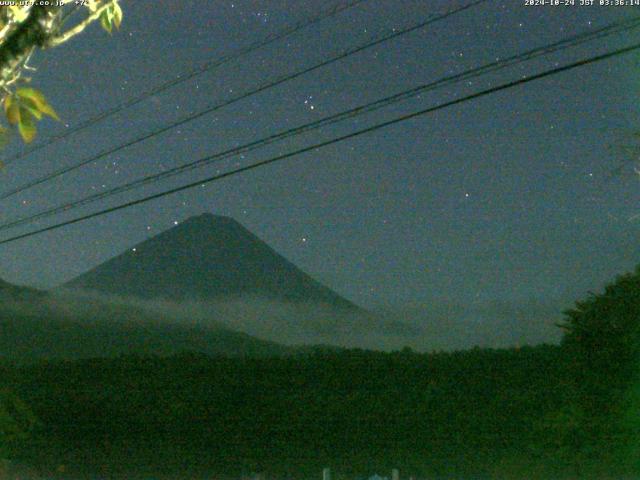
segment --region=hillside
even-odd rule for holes
[[[41,359],[72,359],[116,356],[126,354],[167,355],[190,351],[206,354],[241,356],[255,356],[285,354],[293,349],[236,332],[212,322],[204,325],[189,321],[186,317],[178,318],[129,304],[108,302],[97,298],[62,296],[14,285],[0,280],[0,358],[22,361]]]

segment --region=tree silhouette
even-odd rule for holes
[[[628,453],[637,450],[637,436],[638,426],[637,409],[640,404],[637,393],[640,377],[640,266],[634,272],[619,276],[599,294],[591,294],[586,300],[577,302],[575,308],[565,312],[567,320],[563,327],[567,331],[563,341],[571,365],[577,402],[582,410],[584,419],[583,430],[589,455],[594,462],[610,465],[614,464],[634,468],[626,462]]]

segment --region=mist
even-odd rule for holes
[[[38,298],[26,300],[15,299],[3,303],[3,310],[18,315],[39,316],[83,323],[108,325],[110,321],[120,325],[130,322],[150,327],[166,325],[204,328],[210,330],[229,329],[262,339],[289,346],[325,344],[348,348],[360,348],[389,351],[408,347],[421,352],[458,350],[476,347],[499,348],[559,342],[563,331],[556,325],[562,321],[562,315],[556,304],[547,304],[535,301],[519,303],[496,302],[470,305],[443,302],[424,305],[405,305],[368,312],[344,312],[326,305],[283,302],[255,296],[246,296],[216,301],[191,301],[147,300],[83,291],[57,290]]]

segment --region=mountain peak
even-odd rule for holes
[[[283,257],[234,219],[230,217],[204,213],[189,218],[172,228],[136,245],[125,252],[67,283],[66,287],[93,290],[105,293],[146,298],[213,300],[227,297],[254,296],[284,301],[326,304],[349,310],[359,310],[356,306],[309,276]]]

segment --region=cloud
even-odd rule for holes
[[[408,346],[418,351],[453,350],[472,348],[476,346],[496,348],[559,342],[562,331],[554,325],[562,319],[558,305],[532,302],[516,304],[494,302],[480,305],[463,305],[443,302],[426,305],[408,305],[367,313],[340,312],[326,305],[281,302],[258,297],[243,297],[210,302],[188,301],[142,300],[87,292],[59,290],[51,294],[29,300],[3,301],[3,310],[15,314],[82,322],[86,325],[140,323],[150,326],[165,324],[203,327],[209,329],[229,329],[289,346],[302,345],[328,344],[342,347],[384,350],[396,350]]]

